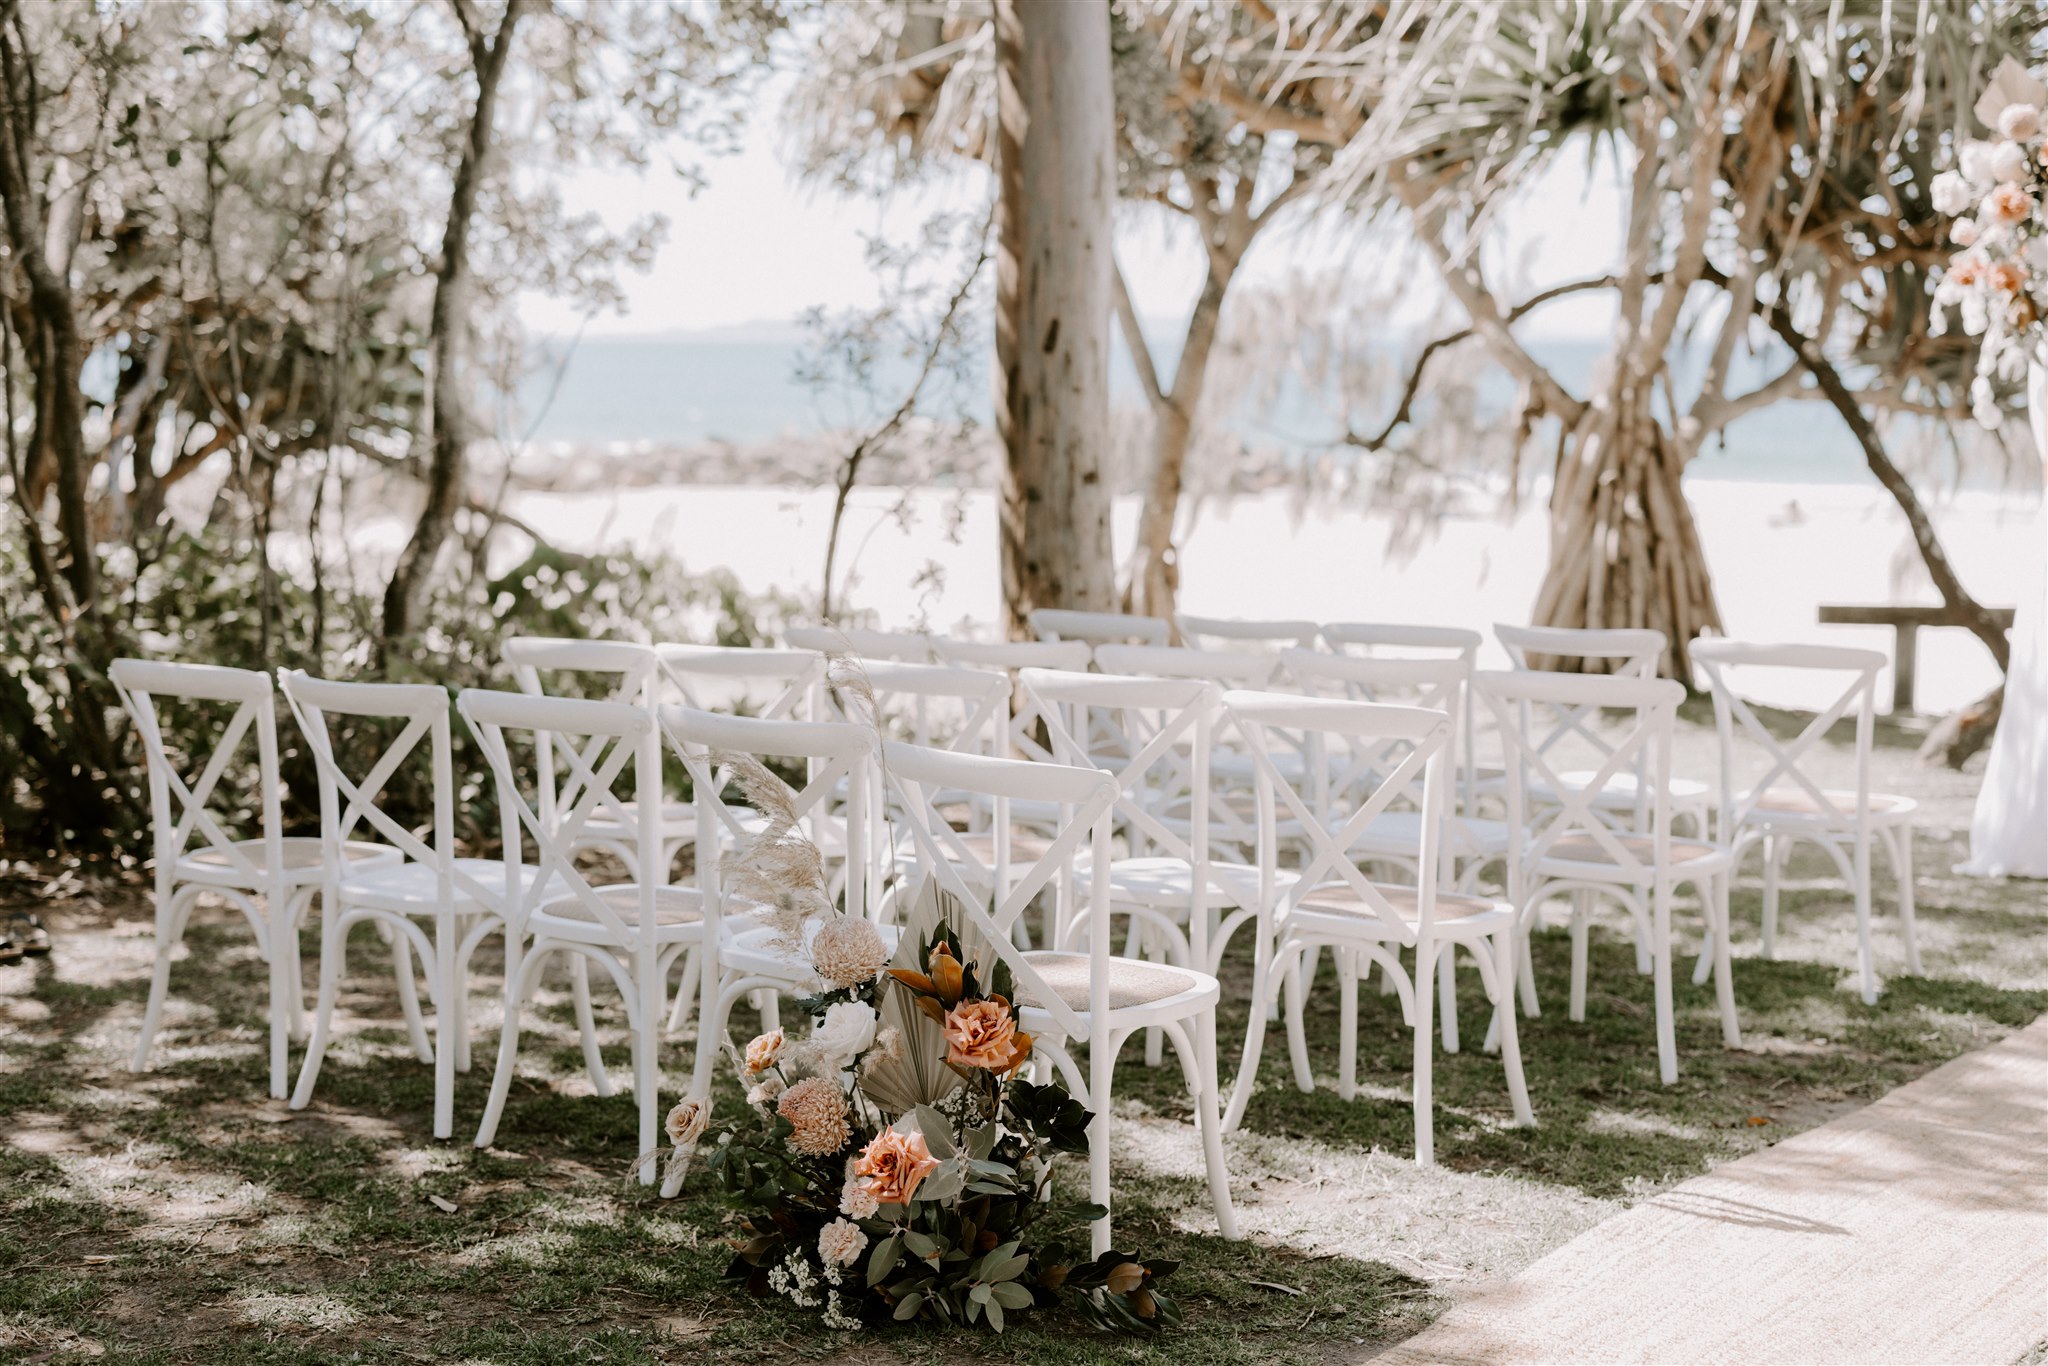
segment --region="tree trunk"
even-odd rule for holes
[[[1109,14],[1106,0],[996,0],[994,15],[997,60],[999,207],[997,262],[995,421],[1006,455],[1002,487],[1002,581],[1010,635],[1028,636],[1028,615],[1039,606],[1111,611],[1114,605],[1109,483],[1104,472],[1108,443],[1108,333],[1111,303],[1111,211],[1115,191]]]
[[[468,38],[477,84],[475,105],[453,181],[430,318],[432,338],[431,453],[426,502],[412,536],[395,567],[385,596],[380,656],[387,658],[393,645],[410,634],[456,512],[465,503],[466,452],[470,429],[464,362],[470,334],[470,230],[491,141],[497,95],[524,0],[508,0],[495,37],[488,41],[475,29],[466,2],[455,5]]]
[[[1219,328],[1221,308],[1235,271],[1236,259],[1217,260],[1214,252],[1187,328],[1169,392],[1149,392],[1154,420],[1149,484],[1140,519],[1125,599],[1126,610],[1174,621],[1179,581],[1175,530],[1194,418],[1202,399],[1210,356]],[[1136,332],[1135,316],[1126,322],[1126,331]],[[1130,342],[1133,352],[1143,341],[1140,336]],[[1240,185],[1238,194],[1249,195],[1249,186]]]
[[[1653,628],[1663,632],[1669,644],[1660,671],[1681,681],[1690,677],[1686,645],[1702,631],[1721,625],[1693,518],[1680,486],[1682,464],[1673,441],[1650,410],[1651,388],[1630,382],[1630,367],[1617,366],[1617,376],[1562,435],[1552,495],[1550,559],[1531,619],[1538,625],[1577,628]]]
[[[98,565],[86,496],[90,463],[83,430],[84,406],[78,383],[84,357],[69,282],[47,257],[46,224],[25,160],[35,140],[34,114],[23,91],[22,56],[9,40],[0,40],[0,101],[4,101],[4,123],[0,123],[0,194],[12,253],[28,282],[28,312],[34,325],[23,337],[34,388],[34,434],[30,448],[49,453],[58,501],[58,521],[66,557],[63,567],[80,619],[93,622],[98,617]],[[37,500],[31,495],[27,504],[32,516]]]

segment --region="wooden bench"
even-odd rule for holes
[[[1823,624],[1892,626],[1895,638],[1892,713],[1906,714],[1914,711],[1915,680],[1917,657],[1917,632],[1924,627],[1965,627],[1963,620],[1944,606],[1820,605],[1817,620]],[[1988,615],[2002,628],[2010,630],[2014,617],[2014,608],[1987,608]]]

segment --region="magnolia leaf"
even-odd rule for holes
[[[985,1308],[991,1327],[999,1334],[1004,1331],[1004,1310],[1002,1302],[998,1299],[991,1297],[986,1303]]]
[[[893,1318],[898,1321],[908,1321],[917,1315],[924,1302],[924,1297],[921,1293],[913,1292],[899,1300],[893,1314]]]
[[[1013,1280],[992,1286],[992,1295],[995,1301],[1007,1309],[1015,1310],[1029,1307],[1033,1302],[1033,1296],[1026,1286]]]
[[[951,1124],[937,1111],[930,1106],[921,1104],[897,1126],[899,1132],[907,1132],[906,1121],[914,1120],[914,1126],[921,1132],[932,1155],[942,1161],[955,1157],[956,1149],[951,1136]]]
[[[904,1244],[901,1235],[891,1235],[876,1244],[870,1256],[866,1277],[868,1285],[872,1287],[880,1284],[901,1260]]]

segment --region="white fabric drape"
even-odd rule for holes
[[[2048,489],[2044,493],[2031,540],[2033,555],[2011,588],[2017,600],[2003,707],[1972,821],[1970,858],[1961,870],[1974,875],[2048,878],[2048,621]],[[2044,478],[2048,482],[2048,368],[2036,360],[2029,377],[2030,420]]]

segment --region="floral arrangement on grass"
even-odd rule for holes
[[[1104,1210],[1060,1198],[1054,1182],[1055,1157],[1086,1152],[1090,1113],[1056,1081],[1037,1085],[1022,1074],[1034,1044],[1018,1027],[1009,970],[998,954],[963,938],[964,916],[957,901],[928,880],[915,898],[893,959],[877,926],[862,918],[807,914],[824,896],[776,812],[778,779],[743,757],[730,762],[736,780],[769,818],[763,858],[784,870],[764,908],[817,973],[817,993],[799,1005],[812,1024],[807,1038],[772,1030],[732,1053],[752,1113],[738,1123],[714,1127],[710,1098],[687,1099],[669,1114],[668,1133],[683,1164],[700,1151],[728,1206],[734,1257],[728,1272],[757,1294],[782,1296],[837,1330],[916,1319],[1003,1329],[1012,1315],[1065,1299],[1105,1328],[1148,1333],[1180,1322],[1179,1309],[1157,1285],[1177,1264],[1111,1251],[1093,1259],[1068,1254]]]
[[[1933,329],[1938,333],[1946,327],[1946,309],[1957,309],[1965,333],[1982,337],[1977,374],[1970,394],[1978,421],[1995,429],[2001,421],[1993,380],[2017,384],[2048,337],[2048,207],[2048,86],[2012,58],[2006,58],[1975,107],[1975,116],[1996,134],[1991,140],[1963,140],[1958,149],[1956,166],[1937,175],[1929,187],[1935,211],[1953,219],[1949,237],[1959,249],[1936,284]]]

